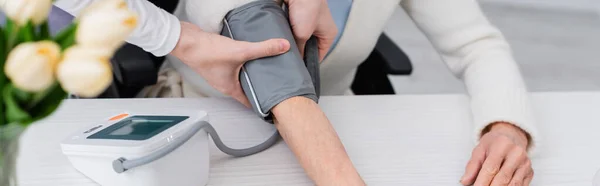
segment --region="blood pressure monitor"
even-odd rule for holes
[[[190,186],[204,185],[208,182],[209,168],[209,157],[208,138],[209,134],[219,149],[233,156],[244,156],[257,153],[273,145],[279,138],[278,132],[262,144],[246,149],[232,149],[224,145],[215,130],[208,122],[208,116],[206,112],[198,111],[181,111],[155,112],[124,113],[90,125],[75,132],[61,143],[62,151],[76,169],[101,185],[120,186],[160,186],[167,185]]]

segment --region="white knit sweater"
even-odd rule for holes
[[[452,72],[465,83],[471,102],[471,106],[475,128],[474,137],[478,139],[482,129],[494,122],[503,121],[517,125],[529,133],[533,139],[532,148],[540,144],[525,84],[513,57],[509,46],[499,31],[488,22],[475,0],[402,0],[380,0],[376,1],[368,0],[355,0],[345,31],[336,48],[329,56],[334,56],[338,53],[343,53],[343,45],[365,45],[372,48],[373,43],[361,43],[359,37],[366,37],[364,33],[357,33],[352,31],[353,27],[379,22],[376,26],[381,29],[389,17],[382,17],[378,20],[362,20],[368,14],[378,14],[374,11],[394,11],[390,6],[400,3],[416,24],[422,30],[439,53]],[[179,19],[143,0],[128,0],[130,7],[139,12],[141,19],[139,27],[127,41],[135,44],[156,55],[166,55],[175,47],[180,33]],[[227,11],[240,5],[240,2],[249,0],[187,0],[187,16],[195,18],[189,20],[212,32],[217,32],[222,18]],[[347,70],[341,70],[337,68],[327,68],[345,62],[344,57],[337,57],[341,60],[329,59],[323,62],[322,71],[324,80],[323,91],[327,94],[341,94],[349,88],[355,66]],[[57,5],[74,15],[94,0],[58,0]],[[201,83],[200,87],[193,87],[203,95],[210,95],[215,90],[205,84]],[[202,80],[196,75],[190,75],[191,70],[182,73],[184,77]],[[374,7],[368,11],[359,9],[367,6]],[[373,33],[374,37],[379,33]],[[335,79],[333,83],[328,82]]]

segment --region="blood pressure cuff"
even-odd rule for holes
[[[276,56],[249,61],[242,67],[239,76],[240,83],[253,108],[258,115],[267,121],[272,122],[272,115],[270,111],[274,106],[287,99],[297,96],[303,96],[318,102],[319,94],[319,60],[316,39],[312,38],[307,42],[304,58],[302,57],[298,49],[288,20],[288,16],[283,7],[272,0],[259,0],[246,4],[231,11],[225,16],[222,34],[235,40],[254,42],[258,42],[276,38],[282,38],[286,39],[290,42],[291,46],[290,50],[286,53]]]

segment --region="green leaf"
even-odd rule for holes
[[[18,42],[32,42],[36,40],[35,35],[35,29],[32,22],[30,20],[29,22],[19,30],[19,38]]]
[[[5,33],[6,43],[6,49],[10,49],[14,47],[16,45],[18,34],[18,29],[14,22],[10,19],[6,19]],[[7,50],[6,53],[10,52],[11,51]]]
[[[38,92],[32,95],[28,104],[27,108],[30,109],[36,106],[41,102],[58,86],[61,86],[57,83],[55,83],[49,88],[41,92]]]
[[[4,72],[4,66],[6,59],[6,58],[8,51],[6,51],[6,44],[5,29],[4,31],[1,27],[0,29],[0,70],[0,90],[4,85],[4,83],[6,78]]]
[[[47,40],[51,39],[50,34],[49,25],[48,21],[45,21],[40,27],[38,38],[37,40],[39,41],[43,40]]]
[[[73,33],[73,30],[76,28],[74,24],[72,24],[67,27],[63,29],[55,36],[54,37],[54,41],[59,42],[63,40]]]
[[[0,64],[3,68],[6,58],[6,54],[9,52],[7,51],[6,50],[6,35],[5,32],[7,31],[0,27]],[[3,70],[0,74],[1,75],[3,76],[4,74]]]
[[[0,29],[0,92],[2,92],[4,86],[7,80],[7,79],[4,73],[4,66],[6,59],[7,54],[6,47],[7,43],[6,42],[6,31],[1,28]],[[0,98],[0,113],[4,113],[4,100],[1,95]],[[4,114],[0,114],[0,127],[1,127],[6,124],[5,120],[5,116]]]
[[[15,88],[13,90],[13,95],[16,99],[19,105],[25,105],[22,103],[28,103],[31,99],[33,97],[33,93],[28,92],[20,90],[21,89]]]
[[[6,84],[4,88],[2,93],[3,99],[4,97],[4,102],[6,105],[6,118],[8,123],[15,123],[26,124],[30,123],[31,119],[31,116],[26,111],[22,109],[15,98],[13,93],[14,93],[15,88],[10,84]]]
[[[3,96],[0,96],[0,114],[1,112],[0,117],[0,127],[2,127],[6,124],[6,120],[4,112],[4,100]],[[3,92],[3,88],[5,86],[0,87],[0,92]]]
[[[62,50],[65,50],[70,47],[74,45],[75,45],[75,36],[73,35],[71,35],[61,42],[59,44]]]
[[[6,32],[4,33],[6,38],[10,37],[11,36],[10,33],[15,30],[12,29],[15,29],[15,25],[13,21],[10,19],[6,19],[5,28]]]
[[[60,45],[63,50],[75,44],[75,37],[77,28],[77,24],[71,24],[66,28],[62,30],[55,36],[53,40]]]
[[[56,85],[51,87],[49,92],[44,96],[42,100],[37,103],[34,107],[30,109],[30,113],[33,118],[32,122],[34,122],[44,118],[48,116],[54,112],[60,105],[62,101],[66,98],[68,94],[57,84]]]

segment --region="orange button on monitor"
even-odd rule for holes
[[[113,117],[108,120],[110,121],[114,121],[122,119],[130,115],[126,113],[122,113],[124,114],[120,114]]]

